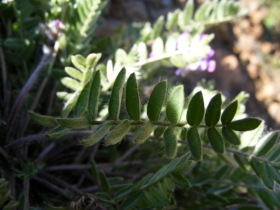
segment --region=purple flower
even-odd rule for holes
[[[216,52],[212,49],[211,49],[208,54],[206,58],[200,59],[196,62],[189,64],[184,68],[176,70],[175,74],[178,76],[182,74],[184,72],[189,70],[196,71],[196,70],[201,71],[206,71],[210,72],[210,73],[215,71],[216,67],[216,61],[211,59],[215,53]]]

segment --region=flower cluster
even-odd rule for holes
[[[216,68],[216,61],[212,59],[210,59],[214,56],[215,52],[211,47],[206,57],[203,58],[199,57],[196,58],[196,62],[191,63],[187,64],[185,68],[181,68],[176,70],[175,73],[178,76],[182,74],[184,72],[186,72],[190,70],[193,71],[203,71],[214,72]],[[177,48],[179,44],[180,46],[180,42],[182,38],[182,37],[186,36],[187,32],[183,32],[179,37],[177,43]],[[201,34],[199,38],[198,42],[201,42],[205,35],[206,34]],[[195,43],[198,44],[200,43]]]

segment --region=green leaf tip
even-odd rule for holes
[[[257,144],[256,143],[255,149],[253,153],[256,156],[262,156],[266,155],[269,151],[273,147],[277,140],[279,135],[277,131],[276,131],[266,134],[262,139],[261,138]]]
[[[81,55],[74,55],[76,56],[71,56],[71,61],[75,67],[83,72],[86,70],[86,58]]]
[[[101,187],[103,191],[108,192],[110,191],[110,186],[107,178],[104,172],[102,171],[100,171],[99,175],[99,179]]]
[[[138,121],[140,120],[140,108],[141,110],[139,94],[138,89],[135,73],[132,73],[129,77],[127,81],[126,88],[126,109],[128,114],[133,120]]]
[[[238,102],[239,101],[235,100],[226,107],[222,114],[221,119],[222,124],[225,125],[231,122],[233,119],[236,113],[238,106]]]
[[[84,113],[87,109],[90,91],[90,88],[91,84],[92,83],[88,82],[83,89],[80,94],[76,103],[76,105],[74,111],[74,116],[78,117],[84,114]]]
[[[189,148],[193,158],[198,161],[201,161],[203,157],[203,155],[201,141],[197,128],[198,127],[191,127],[187,132],[187,140]]]
[[[66,134],[70,129],[64,127],[59,125],[59,126],[56,127],[46,133],[46,135],[47,137],[52,139],[54,138],[58,138]]]
[[[208,128],[207,132],[207,136],[211,146],[216,153],[223,154],[225,151],[225,144],[221,135],[217,130],[215,127],[212,127]]]
[[[112,122],[107,122],[102,124],[101,124],[90,136],[80,141],[80,144],[87,147],[88,146],[92,146],[98,142],[108,133],[112,126],[113,125]]]
[[[227,125],[227,126],[233,130],[238,131],[248,131],[256,129],[261,123],[263,121],[258,118],[257,118],[248,117],[248,118],[241,119],[239,120],[233,121]]]
[[[175,158],[177,153],[177,142],[176,135],[174,133],[174,128],[170,126],[165,131],[163,137],[165,148],[165,152],[166,158],[171,159]]]
[[[98,106],[98,102],[100,94],[101,84],[101,77],[100,72],[101,71],[97,70],[94,75],[93,79],[91,80],[91,84],[90,89],[88,103],[88,118],[91,120],[95,120],[95,119],[97,116]]]
[[[267,163],[262,163],[260,169],[260,178],[261,178],[263,182],[266,187],[272,190],[274,190],[274,180],[272,174],[270,172],[269,167],[271,167],[266,164]]]
[[[135,134],[135,143],[144,143],[144,141],[148,139],[150,135],[153,131],[154,126],[153,122],[149,121]]]
[[[227,127],[223,127],[222,130],[222,134],[225,140],[226,140],[230,143],[234,145],[240,145],[241,142],[239,138],[235,132],[231,129]]]
[[[184,93],[184,89],[183,85],[179,85],[174,88],[171,93],[166,106],[166,115],[169,121],[174,125],[175,125],[180,122],[180,121],[184,107],[184,102],[185,98]]]
[[[123,90],[125,83],[126,74],[126,70],[123,68],[119,73],[117,77],[113,86],[109,103],[109,115],[112,120],[118,120],[121,106],[121,102],[122,98]]]
[[[201,91],[199,91],[192,97],[189,103],[187,113],[187,122],[192,126],[198,126],[201,122],[204,116],[205,109],[204,104],[203,96]]]
[[[90,124],[87,118],[87,117],[82,116],[84,117],[70,118],[56,118],[57,123],[62,126],[66,128],[75,129],[86,128],[84,127],[90,126]]]
[[[43,115],[41,115],[32,111],[28,111],[28,113],[31,119],[37,123],[37,124],[47,127],[54,126],[58,125],[55,119],[55,117]]]
[[[215,126],[218,122],[220,118],[221,112],[221,110],[222,100],[220,92],[213,97],[212,98],[209,103],[206,110],[205,117],[205,124],[208,126]]]
[[[158,119],[159,118],[162,107],[165,100],[167,89],[167,81],[165,80],[158,83],[157,84],[154,88],[151,94],[147,107],[147,112],[148,118],[152,121],[156,122]]]
[[[107,146],[116,144],[120,142],[130,129],[131,128],[131,124],[130,124],[129,120],[126,119],[122,121],[114,128],[112,130],[105,139],[105,145]]]

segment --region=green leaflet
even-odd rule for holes
[[[189,24],[192,19],[193,15],[194,7],[194,1],[192,0],[188,0],[185,6],[183,13],[183,22],[185,26]]]
[[[253,158],[252,157],[249,161],[249,163],[251,167],[257,176],[260,177],[260,173],[261,163],[255,159]]]
[[[106,176],[104,172],[102,171],[100,171],[99,175],[99,179],[101,187],[103,191],[108,192],[110,191],[110,186]]]
[[[267,134],[256,144],[255,149],[253,153],[256,156],[262,156],[267,154],[267,153],[273,146],[277,140],[278,138],[278,133],[279,132],[275,131]]]
[[[201,5],[200,6],[196,12],[194,16],[194,20],[197,22],[202,21],[204,20],[205,12],[207,8],[208,6],[209,8],[209,3],[210,2],[206,1]]]
[[[28,111],[28,113],[31,119],[37,123],[38,124],[46,127],[55,126],[57,125],[57,123],[54,117],[50,116],[42,115],[36,113],[32,111]]]
[[[175,11],[171,13],[171,11],[168,15],[168,19],[166,25],[167,30],[169,30],[169,31],[173,29],[175,25],[176,26],[177,25],[178,15],[179,17],[180,10],[176,9],[178,10],[175,10]]]
[[[172,174],[172,179],[173,179],[175,183],[184,188],[190,188],[191,186],[191,185],[187,179],[180,174]]]
[[[71,77],[80,81],[82,81],[83,77],[83,76],[82,72],[81,72],[75,68],[71,67],[65,67],[65,72],[66,70],[67,74],[71,76]]]
[[[98,176],[96,164],[94,160],[92,160],[91,163],[91,170],[92,174],[91,172],[94,181],[98,181]]]
[[[59,125],[60,126],[58,126],[51,130],[46,133],[46,136],[50,138],[58,138],[66,134],[70,129],[64,127]]]
[[[242,157],[238,156],[240,155],[234,154],[233,156],[235,160],[239,166],[241,168],[245,171],[247,171],[246,167],[245,166],[243,160],[242,162]]]
[[[200,137],[198,131],[196,127],[192,127],[188,130],[187,135],[187,140],[189,148],[191,152],[193,158],[198,161],[201,161],[203,157],[202,148]]]
[[[232,130],[241,131],[247,131],[256,129],[261,123],[263,121],[257,118],[253,118],[249,117],[247,118],[246,118],[239,120],[234,121],[228,124],[228,127],[232,129]]]
[[[154,87],[154,88],[151,94],[147,107],[147,114],[150,120],[153,121],[157,121],[159,117],[166,95],[167,87],[167,81],[165,80],[160,82]]]
[[[77,117],[78,117],[84,114],[84,113],[87,109],[89,97],[91,82],[88,82],[83,89],[81,93],[78,98],[74,111],[74,116]]]
[[[100,94],[101,78],[100,72],[101,71],[97,70],[91,82],[90,93],[89,92],[88,107],[88,116],[89,120],[95,120],[97,114],[98,108],[98,102]]]
[[[220,92],[213,97],[212,98],[209,103],[206,110],[205,117],[205,122],[207,126],[215,126],[218,122],[220,118],[221,112],[221,110],[222,100]]]
[[[169,121],[174,125],[176,125],[180,121],[184,107],[184,102],[185,98],[184,93],[184,89],[183,85],[179,85],[174,88],[171,93],[166,106],[166,115]]]
[[[122,98],[123,90],[125,84],[126,70],[123,68],[119,73],[117,77],[113,86],[109,103],[109,114],[112,120],[118,120],[120,111],[121,103]]]
[[[101,57],[101,53],[96,53],[98,54],[93,53],[91,54],[89,54],[86,59],[86,69],[90,70],[90,69],[94,67],[100,59]]]
[[[280,174],[279,170],[272,166],[269,166],[269,174],[271,174],[276,183],[277,182],[279,185],[280,183]]]
[[[222,130],[222,134],[225,140],[226,140],[230,143],[234,145],[240,145],[240,143],[241,143],[239,138],[235,132],[231,129],[227,127],[223,127]]]
[[[105,140],[105,145],[107,146],[116,144],[120,142],[128,131],[130,130],[131,126],[129,120],[125,119],[110,132]]]
[[[171,178],[167,177],[164,178],[164,183],[166,187],[169,192],[173,192],[175,187],[175,183],[174,182]]]
[[[112,122],[106,122],[98,127],[90,136],[80,141],[80,144],[84,146],[91,146],[95,144],[99,141],[108,133],[112,126]]]
[[[262,163],[260,169],[260,178],[261,178],[263,182],[266,187],[272,190],[274,189],[274,181],[272,176],[271,175],[269,168],[270,166],[269,167],[266,163]]]
[[[155,23],[153,27],[153,31],[151,33],[151,39],[155,39],[160,35],[163,28],[164,22],[164,16],[160,16]]]
[[[275,146],[267,153],[266,158],[268,161],[273,161],[277,159],[275,158],[278,158],[280,154],[280,144],[278,144]]]
[[[177,151],[177,142],[176,135],[174,133],[174,128],[172,127],[168,127],[165,131],[163,137],[165,148],[165,154],[168,159],[172,159],[176,157]]]
[[[188,153],[172,160],[167,164],[165,165],[154,174],[153,175],[146,184],[141,186],[141,189],[145,189],[146,187],[154,185],[157,182],[166,176],[167,176],[171,173],[182,173],[188,169],[192,164],[193,161],[188,160],[190,159],[190,157]],[[178,172],[178,169],[180,169],[180,172]]]
[[[221,135],[217,130],[215,127],[211,127],[209,128],[208,128],[207,132],[207,136],[210,143],[213,149],[216,153],[219,153],[223,154],[225,151],[225,145],[223,139]]]
[[[154,206],[162,209],[164,204],[161,202],[160,201],[155,195],[152,191],[151,189],[147,189],[146,191],[145,189],[145,196]]]
[[[81,85],[80,82],[79,82],[76,80],[69,77],[65,77],[61,79],[61,83],[68,88],[75,91],[80,88]]]
[[[154,126],[153,122],[149,121],[148,121],[135,136],[135,143],[142,143],[147,139],[148,139],[153,130]]]
[[[163,134],[166,128],[167,127],[161,126],[157,126],[154,131],[154,136],[158,138],[160,138]]]
[[[233,119],[236,113],[238,105],[238,101],[236,100],[235,100],[226,107],[222,114],[221,119],[222,124],[225,125],[231,122]]]
[[[94,194],[95,198],[96,196],[98,200],[102,203],[108,204],[110,205],[114,205],[114,203],[111,198],[109,194],[104,192],[98,192]]]
[[[62,126],[66,128],[74,129],[78,129],[87,127],[91,126],[87,118],[88,117],[82,116],[84,117],[70,118],[56,118],[57,123]]]
[[[121,205],[120,209],[125,210],[129,210],[133,208],[142,197],[145,194],[142,192],[138,192],[136,193],[135,193],[127,198],[128,199],[125,199]]]
[[[138,121],[140,120],[140,109],[141,109],[140,105],[140,101],[138,89],[135,73],[132,73],[129,77],[127,81],[126,88],[126,109],[128,114],[133,120]]]
[[[203,118],[205,110],[204,105],[203,96],[201,91],[199,91],[192,97],[188,106],[187,115],[187,122],[192,126],[198,126],[201,122]]]
[[[69,99],[67,101],[64,105],[62,112],[62,116],[65,117],[67,117],[75,105],[81,92],[81,90],[78,90],[76,91],[70,95]]]
[[[86,59],[81,55],[74,55],[76,56],[71,56],[71,61],[75,67],[83,72],[86,70]]]

